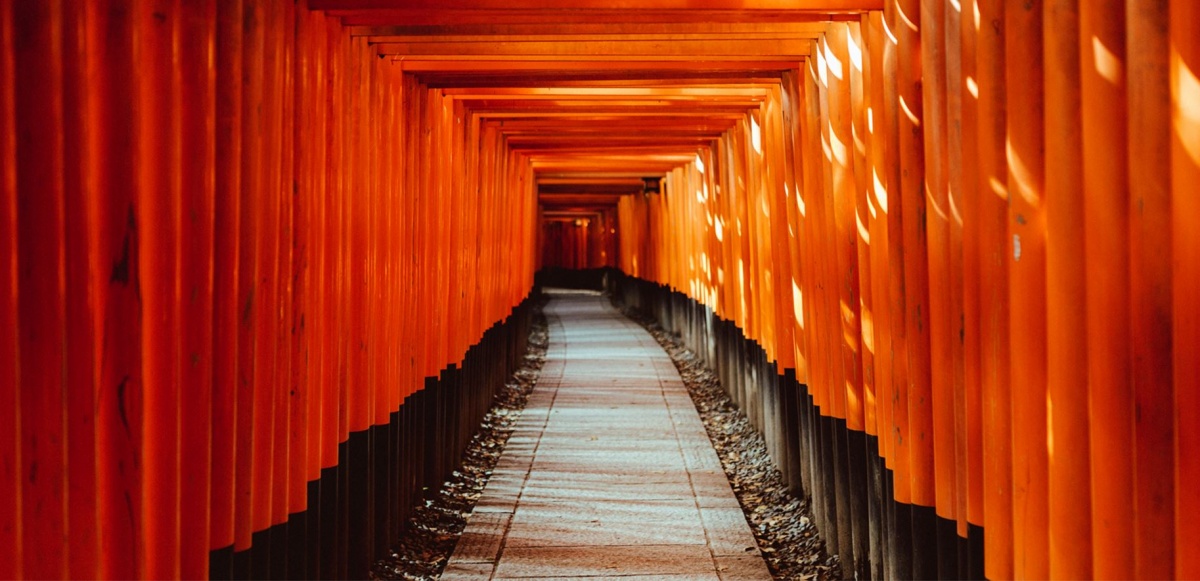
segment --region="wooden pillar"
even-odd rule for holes
[[[1048,479],[1050,574],[1057,578],[1087,578],[1091,576],[1091,515],[1087,402],[1087,345],[1078,338],[1087,332],[1083,219],[1085,200],[1083,194],[1079,19],[1079,0],[1047,0],[1045,11],[1046,120],[1047,328],[1048,434],[1050,450]]]
[[[0,415],[0,476],[0,522],[11,523],[0,527],[0,546],[11,547],[11,558],[0,561],[0,578],[22,578],[22,477],[19,469],[21,445],[19,391],[20,379],[18,362],[19,352],[18,308],[19,296],[12,284],[0,285]],[[17,163],[16,142],[13,24],[12,1],[0,2],[0,167],[6,168],[0,171],[0,275],[7,280],[16,280],[18,269],[17,189],[15,168]]]
[[[1200,292],[1200,232],[1194,222],[1200,211],[1200,196],[1196,195],[1195,185],[1200,182],[1200,35],[1196,34],[1196,23],[1200,21],[1200,4],[1186,0],[1172,0],[1170,4],[1170,59],[1169,64],[1171,107],[1171,191],[1173,288],[1173,353],[1176,469],[1175,484],[1176,553],[1174,574],[1178,578],[1200,577],[1200,553],[1190,549],[1200,543],[1200,522],[1193,516],[1200,513],[1200,499],[1190,492],[1200,479],[1200,376],[1195,371],[1193,354],[1200,350],[1200,302],[1195,301]]]
[[[1087,287],[1087,353],[1091,429],[1093,525],[1096,562],[1094,572],[1099,578],[1132,578],[1134,574],[1134,527],[1129,526],[1133,488],[1133,401],[1130,381],[1129,316],[1129,263],[1127,123],[1111,123],[1112,119],[1126,119],[1124,18],[1121,3],[1108,0],[1080,0],[1080,29],[1085,203],[1084,207]]]
[[[967,537],[968,418],[965,379],[965,287],[964,258],[965,251],[964,230],[964,183],[969,172],[973,186],[974,158],[966,158],[963,151],[964,129],[964,100],[970,96],[966,89],[966,79],[963,64],[963,22],[973,20],[973,15],[964,19],[962,3],[947,3],[944,9],[943,32],[945,48],[946,132],[945,174],[947,198],[946,213],[948,250],[947,319],[941,327],[949,352],[948,389],[951,394],[952,465],[948,485],[953,491],[953,507],[943,512],[950,514],[955,522],[955,531],[960,540]],[[956,546],[953,557],[960,556]],[[945,557],[940,563],[950,563]]]
[[[14,3],[12,16],[13,78],[22,80],[19,90],[14,90],[15,167],[16,211],[16,279],[17,307],[17,351],[21,385],[17,394],[20,431],[19,474],[25,485],[21,492],[22,574],[29,578],[66,577],[67,488],[68,484],[64,390],[66,306],[64,229],[62,7],[60,2],[33,3]]]
[[[923,210],[928,274],[926,312],[920,313],[918,321],[927,325],[930,354],[930,396],[934,505],[937,516],[951,520],[955,519],[955,442],[952,337],[957,335],[953,329],[962,318],[952,313],[951,272],[951,207],[949,195],[949,167],[946,22],[946,2],[942,0],[922,0],[920,8],[922,103],[922,124],[924,143],[924,185],[922,193],[925,201]]]
[[[1172,388],[1171,297],[1172,264],[1171,241],[1172,220],[1170,168],[1171,150],[1169,3],[1165,0],[1128,1],[1125,6],[1126,32],[1126,77],[1127,81],[1129,194],[1126,212],[1129,217],[1131,387],[1137,412],[1134,417],[1136,522],[1135,537],[1135,566],[1138,577],[1168,578],[1175,575],[1174,564],[1178,553],[1189,549],[1175,542],[1176,515],[1170,500],[1176,494],[1175,479],[1165,476],[1174,472],[1174,426],[1171,415]]]
[[[212,473],[212,442],[214,319],[213,293],[214,267],[216,153],[215,148],[216,76],[215,64],[216,3],[212,1],[181,3],[178,37],[182,104],[180,132],[182,138],[180,176],[182,204],[180,222],[180,308],[181,318],[179,427],[181,439],[180,458],[180,550],[179,575],[184,578],[208,577],[209,549],[226,546],[210,544],[210,508]]]
[[[966,480],[965,519],[969,525],[984,525],[983,506],[983,410],[982,391],[981,312],[983,308],[981,297],[981,204],[979,141],[979,117],[980,93],[977,59],[979,37],[978,0],[965,0],[959,17],[960,49],[959,64],[961,71],[958,90],[961,101],[961,135],[960,142],[962,161],[958,198],[961,202],[963,306],[962,334],[963,352],[963,392],[965,396],[966,452],[965,462]]]
[[[263,137],[259,128],[262,111],[262,94],[263,8],[258,0],[247,0],[244,7],[242,55],[244,82],[240,133],[242,140],[241,176],[238,197],[239,208],[238,279],[238,341],[237,392],[236,479],[234,520],[235,526],[235,550],[242,551],[250,548],[252,533],[267,519],[251,517],[259,515],[257,494],[259,490],[251,474],[262,469],[257,467],[259,452],[258,432],[254,426],[263,413],[257,409],[262,403],[255,392],[257,367],[263,363],[256,357],[257,329],[252,317],[257,300],[255,292],[259,278],[261,205]]]
[[[1009,185],[1011,189],[1008,226],[1010,259],[1009,301],[1012,398],[1014,574],[1017,578],[1045,578],[1048,574],[1048,531],[1046,423],[1046,337],[1045,332],[1046,300],[1044,176],[1044,131],[1043,2],[1009,2],[1006,14],[1006,59],[1008,114],[1007,128]]]
[[[68,577],[95,577],[99,571],[99,537],[97,495],[96,430],[95,416],[97,387],[96,378],[96,320],[90,307],[97,285],[103,282],[89,249],[96,245],[96,230],[93,218],[96,214],[95,198],[87,193],[96,191],[88,136],[94,133],[94,117],[88,107],[86,3],[71,1],[63,4],[63,133],[66,284],[66,360],[64,397],[66,405],[68,550],[71,557],[68,563]]]
[[[1011,245],[1007,232],[1008,210],[1010,195],[1006,156],[1007,90],[1005,40],[1007,31],[1004,0],[977,0],[980,24],[977,29],[976,64],[978,91],[978,169],[980,278],[981,398],[983,405],[983,510],[985,533],[985,573],[990,578],[1013,578],[1012,517],[1012,475],[1010,383],[1008,282]]]
[[[218,4],[216,18],[216,85],[214,229],[213,300],[213,362],[212,421],[211,550],[233,546],[235,524],[234,520],[237,428],[238,378],[238,345],[237,338],[239,315],[239,244],[242,141],[241,126],[242,120],[243,6],[240,0]]]

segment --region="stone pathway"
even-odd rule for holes
[[[511,579],[592,578],[764,580],[771,577],[698,415],[671,360],[648,333],[618,312],[597,293],[558,291],[545,310],[550,329],[550,344],[541,376],[443,574],[442,579]]]

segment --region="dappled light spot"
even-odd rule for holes
[[[756,153],[761,156],[763,152],[762,147],[761,129],[757,121],[754,117],[750,117],[751,139],[752,146]]]
[[[879,174],[876,168],[872,168],[872,173],[874,185],[874,193],[876,202],[879,209],[882,213],[887,214],[888,212],[888,193],[887,188],[882,182]]]
[[[848,36],[848,50],[851,63],[855,70],[862,72],[863,70],[863,66],[862,49],[856,41],[853,36]]]
[[[1034,176],[1021,157],[1020,152],[1016,151],[1010,138],[1006,143],[1007,157],[1010,175],[1015,182],[1013,186],[1026,202],[1035,207],[1039,205],[1041,200],[1040,184],[1036,183]]]
[[[899,96],[899,104],[906,117],[907,117],[914,126],[921,126],[921,122],[920,118],[911,108],[903,96]]]
[[[1178,53],[1172,48],[1171,57],[1171,90],[1174,113],[1173,123],[1176,136],[1193,164],[1200,165],[1200,80],[1196,71],[1192,70]]]
[[[1103,42],[1097,37],[1093,35],[1092,40],[1092,46],[1093,58],[1095,69],[1100,75],[1110,83],[1115,85],[1121,83],[1123,79],[1123,64],[1120,58],[1105,46]]]
[[[868,227],[864,224],[862,219],[861,210],[855,212],[856,225],[860,240],[865,245],[870,246],[870,235]]]
[[[896,8],[896,12],[902,24],[906,26],[915,33],[919,32],[919,28],[910,16],[906,13],[898,0],[894,0],[893,4]]]
[[[845,79],[844,65],[834,52],[828,43],[827,37],[823,42],[824,50],[825,67],[829,74],[839,80]]]

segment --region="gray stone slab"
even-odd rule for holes
[[[444,569],[442,575],[438,578],[444,581],[485,581],[490,580],[494,569],[494,563],[458,563],[450,562]]]
[[[757,556],[759,554],[757,544],[748,526],[741,508],[701,508],[700,512],[704,523],[704,527],[708,534],[712,552],[716,556],[740,556],[749,554]]]
[[[756,555],[740,556],[716,557],[716,563],[717,571],[722,581],[770,581],[772,577],[766,564],[762,558]]]
[[[531,547],[507,549],[494,574],[497,579],[596,576],[655,575],[702,575],[715,573],[715,567],[710,554],[704,546],[691,545],[646,546],[633,546]]]
[[[506,513],[474,512],[470,517],[463,533],[460,537],[450,560],[449,564],[462,563],[494,563],[498,558],[512,515]]]

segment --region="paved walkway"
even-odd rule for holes
[[[598,294],[557,292],[546,309],[551,339],[540,379],[443,574],[442,579],[593,578],[762,580],[771,578],[697,413],[672,362],[650,334],[617,312]]]

